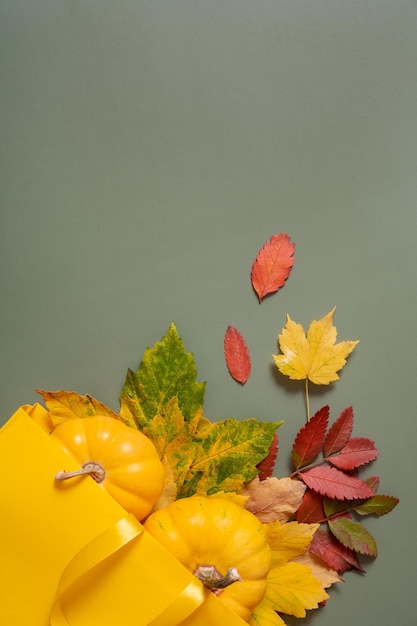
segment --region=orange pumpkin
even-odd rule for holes
[[[144,434],[116,419],[106,416],[89,417],[68,419],[57,426],[51,434],[55,441],[83,467],[79,472],[61,472],[55,477],[58,481],[87,473],[121,505],[141,521],[148,515],[161,494],[164,482],[164,469],[154,445]]]
[[[189,498],[180,499],[150,515],[144,524],[147,531],[197,577],[227,605],[245,621],[249,621],[252,611],[261,601],[266,591],[267,577],[271,564],[271,552],[263,525],[253,514],[230,500],[217,497],[193,496]]]

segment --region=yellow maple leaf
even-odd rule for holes
[[[37,389],[36,391],[41,395],[48,409],[48,413],[49,419],[53,425],[55,427],[67,419],[90,417],[98,415],[111,417],[116,419],[121,420],[121,416],[116,413],[111,409],[88,394],[82,395],[75,392],[69,392],[62,390],[51,392]]]
[[[304,565],[292,562],[288,562],[271,568],[268,576],[266,593],[261,604],[278,612],[297,617],[306,617],[306,610],[318,608],[320,602],[327,600],[329,597],[327,593],[323,588],[321,583],[312,573],[310,568]]]
[[[267,536],[267,539],[272,551],[272,565],[275,566],[289,561],[304,554],[309,547],[315,532],[319,528],[319,524],[311,524],[292,522],[282,523],[280,521],[264,524]]]
[[[250,626],[286,626],[286,625],[282,618],[276,612],[271,604],[265,601],[265,598],[254,610],[252,614],[249,622]]]
[[[282,523],[278,521],[264,524],[272,554],[272,565],[268,575],[266,592],[262,601],[253,611],[250,622],[251,626],[283,626],[286,622],[275,612],[301,617],[306,616],[306,610],[317,608],[320,602],[328,599],[328,595],[324,588],[323,582],[315,575],[311,567],[305,564],[296,562],[297,559],[306,553],[319,524],[308,524],[293,522]]]
[[[318,321],[313,320],[306,334],[302,325],[295,322],[287,314],[287,322],[278,339],[282,354],[273,356],[275,363],[282,374],[294,380],[301,380],[308,379],[316,385],[326,385],[338,379],[338,372],[345,366],[347,357],[359,342],[346,340],[336,344],[337,331],[333,323],[333,316],[335,308]]]

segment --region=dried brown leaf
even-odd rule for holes
[[[261,482],[257,476],[249,483],[245,487],[242,493],[249,497],[246,504],[246,508],[255,515],[263,522],[279,521],[284,522],[288,521],[293,515],[302,502],[306,487],[299,481],[285,477],[280,479],[273,477],[267,478]]]
[[[339,582],[343,582],[343,580],[336,571],[327,566],[323,561],[310,552],[307,551],[306,553],[294,559],[295,562],[305,565],[311,568],[313,574],[322,584],[324,589],[329,588],[333,584]]]

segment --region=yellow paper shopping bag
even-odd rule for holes
[[[145,531],[142,525],[129,514],[89,477],[57,484],[54,477],[62,469],[69,471],[80,468],[49,436],[45,429],[47,414],[40,405],[20,408],[0,430],[0,500],[1,504],[0,529],[0,626],[178,626],[243,626],[244,622],[225,606]]]

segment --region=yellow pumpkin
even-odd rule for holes
[[[144,434],[116,419],[106,416],[89,417],[68,419],[57,426],[51,434],[55,441],[82,466],[81,470],[73,472],[60,472],[55,478],[60,481],[87,473],[122,506],[141,521],[149,514],[161,494],[164,482],[164,469],[154,445]]]
[[[232,501],[218,497],[193,496],[188,498],[180,499],[150,515],[144,524],[147,531],[170,552],[190,571],[196,576],[227,605],[245,621],[249,620],[254,607],[260,603],[265,593],[267,576],[271,563],[271,552],[262,523],[251,513]]]

